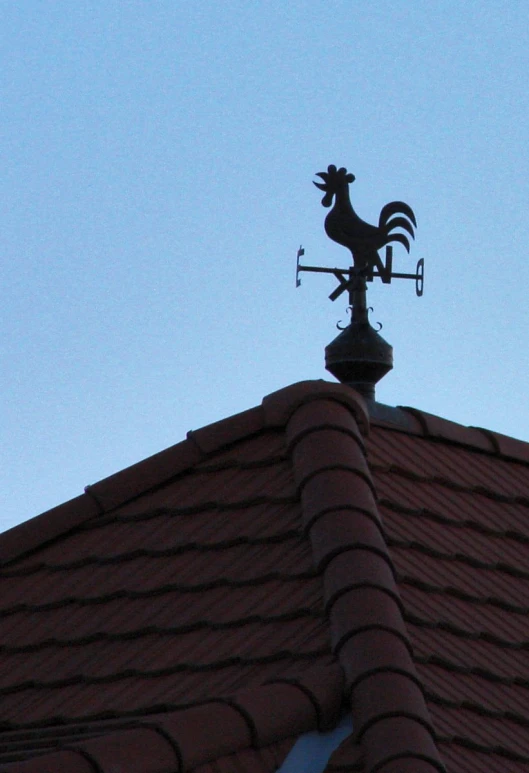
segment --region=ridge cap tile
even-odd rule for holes
[[[398,406],[400,410],[407,412],[416,418],[419,422],[422,428],[422,434],[428,438],[438,438],[456,443],[462,445],[469,446],[490,453],[494,453],[495,449],[489,437],[484,434],[474,427],[469,427],[433,414],[408,406]]]
[[[357,771],[360,773],[365,773],[365,764],[362,747],[358,742],[353,732],[345,738],[333,752],[330,757],[326,767],[323,773],[334,773],[334,771]]]
[[[421,422],[418,417],[400,407],[390,406],[374,401],[370,401],[368,407],[371,425],[378,426],[412,435],[422,435],[424,431],[424,426]]]
[[[17,525],[0,534],[0,566],[10,563],[17,558],[38,548],[59,536],[70,531],[86,521],[99,516],[101,512],[95,501],[88,495],[84,493]]]
[[[164,713],[144,715],[136,719],[133,727],[111,727],[107,730],[100,724],[98,736],[77,740],[74,744],[66,738],[63,746],[22,761],[9,763],[1,768],[8,773],[47,773],[51,770],[60,770],[66,773],[100,773],[121,769],[134,773],[157,773],[161,770],[187,771],[206,763],[248,748],[260,748],[317,728],[320,722],[323,730],[335,726],[339,718],[343,695],[343,679],[340,667],[336,666],[317,666],[294,678],[277,678],[265,684],[240,690],[230,697],[207,699],[196,705]]]
[[[174,747],[178,749],[179,767],[182,771],[191,769],[197,766],[252,746],[253,718],[245,716],[238,708],[236,699],[220,699],[179,711],[147,718],[149,726],[161,728],[171,740]]]
[[[302,677],[279,677],[270,682],[276,684],[285,683],[293,686],[305,694],[312,704],[317,716],[317,728],[319,732],[324,732],[335,727],[338,721],[344,693],[344,675],[341,667],[337,662],[327,666],[319,666],[303,672]]]
[[[275,773],[283,763],[296,742],[298,738],[289,738],[260,749],[247,748],[232,754],[217,758],[213,763],[206,763],[193,769],[193,773],[243,773],[247,772],[256,773]],[[162,771],[158,773],[173,773],[173,771]]]
[[[490,430],[482,428],[475,428],[479,431],[483,433],[490,439],[498,454],[507,458],[511,458],[520,461],[529,463],[529,443],[525,441]]]
[[[86,752],[103,773],[114,770],[123,770],[129,773],[157,773],[161,770],[180,769],[180,764],[171,745],[166,738],[153,727],[139,727],[119,731],[76,743],[76,749]]]
[[[401,543],[384,535],[374,481],[378,470],[367,465],[362,435],[366,435],[370,423],[383,430],[406,432],[419,447],[421,438],[447,442],[446,453],[457,457],[456,445],[478,449],[483,465],[497,464],[490,456],[529,463],[529,444],[482,428],[467,427],[412,408],[399,408],[410,420],[410,429],[367,414],[363,399],[347,386],[321,381],[302,381],[264,397],[262,404],[189,433],[186,440],[90,486],[86,493],[6,532],[0,539],[0,563],[7,564],[87,522],[165,484],[219,450],[247,438],[285,427],[286,453],[297,483],[306,535],[312,547],[313,562],[321,576],[330,641],[337,662],[335,666],[316,666],[296,677],[278,677],[225,698],[211,697],[182,709],[136,717],[134,727],[103,728],[97,737],[63,740],[62,745],[33,758],[1,767],[8,773],[42,773],[55,769],[70,773],[107,773],[119,766],[133,773],[157,773],[164,765],[180,773],[244,749],[263,747],[311,729],[325,730],[335,725],[347,682],[353,709],[355,760],[363,759],[362,773],[397,773],[444,771],[436,745],[423,685],[434,716],[436,695],[425,674],[441,664],[413,658],[408,637],[414,623],[413,615],[405,615],[389,550]],[[134,766],[146,754],[142,768]],[[401,541],[406,549],[414,543]]]
[[[422,436],[426,438],[443,440],[476,449],[491,454],[523,462],[529,463],[529,442],[482,427],[471,425],[467,426],[443,417],[409,406],[397,406],[394,410],[408,415],[411,423],[407,425],[401,418],[392,422],[391,411],[381,412],[370,410],[370,424],[377,428],[400,432],[404,434]]]
[[[96,765],[80,752],[76,749],[66,749],[59,751],[54,751],[48,754],[41,755],[27,760],[8,763],[2,766],[2,773],[36,773],[54,773],[59,770],[62,773],[106,773],[108,772],[99,770]]]
[[[433,737],[432,725],[407,638],[401,603],[396,602],[400,595],[392,572],[382,574],[377,569],[372,578],[364,576],[366,565],[358,569],[355,560],[335,563],[353,550],[370,550],[391,567],[389,549],[380,527],[381,520],[375,498],[375,488],[363,450],[358,444],[344,441],[338,433],[343,427],[354,431],[357,417],[341,405],[327,406],[325,427],[329,437],[334,429],[329,427],[329,415],[333,416],[332,425],[340,440],[334,446],[327,443],[328,452],[322,455],[317,432],[306,433],[316,413],[300,403],[290,415],[286,430],[288,446],[291,450],[295,478],[298,483],[304,482],[301,492],[302,509],[305,526],[309,531],[314,561],[322,573],[333,644],[350,688],[355,733],[362,731],[361,743],[370,772],[385,767],[391,760],[380,757],[375,727],[387,716],[410,716],[428,738],[399,739],[398,753],[411,758],[407,768],[411,771],[414,759],[424,759],[433,769],[444,770]],[[354,605],[341,605],[343,614],[333,614],[333,609],[349,587],[358,587],[358,580],[377,586],[392,598],[375,620],[356,619]],[[357,509],[360,491],[371,490],[371,499],[362,499],[362,513]],[[379,581],[384,575],[386,581],[380,588]]]
[[[371,736],[366,746],[366,766],[368,771],[388,771],[392,769],[391,763],[399,762],[394,771],[414,773],[422,768],[415,766],[419,760],[429,765],[423,770],[438,771],[444,773],[445,767],[440,758],[430,729],[419,719],[412,716],[400,715],[387,715],[367,729],[365,734]]]
[[[342,404],[354,417],[363,435],[367,435],[369,431],[369,415],[364,399],[352,388],[342,384],[320,380],[312,380],[298,382],[267,395],[262,402],[265,413],[267,426],[286,426],[290,418],[302,405],[319,400],[327,400]]]
[[[427,438],[444,440],[477,449],[494,455],[529,463],[529,442],[499,433],[484,427],[466,426],[448,419],[408,406],[399,406],[399,409],[408,413],[418,421],[422,429],[420,434]],[[382,428],[393,428],[388,424],[372,419],[373,424]]]
[[[258,693],[248,693],[237,698],[235,704],[249,714],[254,721],[256,737],[254,745],[258,748],[269,745],[277,740],[278,724],[280,725],[285,736],[297,736],[316,727],[318,723],[318,717],[313,704],[309,697],[294,685],[286,683],[265,685]],[[338,702],[338,707],[341,702],[341,693]]]
[[[192,439],[203,456],[211,454],[244,438],[257,433],[265,428],[265,418],[262,406],[256,406],[214,422],[196,430],[190,430],[187,434],[188,439]]]
[[[199,463],[205,456],[264,428],[263,410],[260,405],[188,433],[186,439],[118,471],[86,487],[84,493],[13,527],[0,534],[0,565],[12,561],[62,535],[89,519],[102,515],[160,486]]]
[[[191,468],[203,459],[204,454],[191,440],[187,439],[159,452],[117,472],[87,487],[87,493],[94,496],[103,511],[98,514],[105,514],[125,503],[142,495]]]
[[[187,439],[116,472],[87,487],[85,493],[40,514],[0,534],[0,564],[14,560],[24,554],[36,549],[89,519],[107,512],[146,493],[191,468],[205,457],[221,448],[265,429],[285,425],[290,414],[299,404],[323,397],[336,400],[349,407],[358,419],[367,434],[369,419],[362,397],[348,387],[320,380],[299,382],[270,394],[263,399],[262,404],[189,432]]]

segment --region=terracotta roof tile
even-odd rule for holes
[[[101,509],[88,495],[81,495],[30,520],[22,523],[4,533],[0,542],[0,564],[15,559],[25,552],[35,549],[40,549],[42,545],[62,535],[88,519],[101,515]]]
[[[348,430],[352,430],[356,434],[368,435],[370,425],[368,411],[364,401],[360,395],[347,387],[340,384],[321,381],[307,381],[294,384],[265,397],[262,404],[265,412],[265,422],[267,427],[279,426],[284,428],[292,416],[300,407],[314,401],[321,403],[322,399],[344,406],[353,418],[353,422],[348,421]],[[317,407],[319,411],[323,410],[321,404]]]
[[[10,532],[1,539],[0,644],[0,762],[9,773],[40,773],[55,768],[70,773],[91,770],[196,770],[202,773],[271,772],[285,757],[300,732],[334,727],[344,696],[350,696],[355,733],[331,756],[328,771],[442,771],[441,756],[450,770],[519,773],[529,763],[529,641],[526,622],[529,605],[529,453],[527,444],[409,409],[378,411],[370,426],[364,401],[342,385],[305,381],[267,397],[259,407],[190,434],[186,441],[90,487],[85,495]]]
[[[470,427],[466,427],[443,418],[409,407],[399,406],[400,410],[410,413],[418,422],[422,430],[424,436],[430,438],[439,438],[445,441],[451,441],[455,443],[487,451],[491,451],[495,450],[492,441],[478,428]]]
[[[463,770],[469,773],[482,773],[486,770],[492,773],[525,773],[527,769],[527,761],[509,759],[490,751],[490,747],[484,750],[477,748],[473,745],[469,746],[455,743],[446,744],[441,741],[439,745],[447,765],[448,770]]]
[[[396,570],[416,666],[443,754],[451,770],[521,770],[529,761],[528,733],[529,643],[526,618],[529,607],[529,576],[527,569],[529,482],[525,444],[514,443],[509,452],[491,442],[488,451],[463,429],[448,427],[441,421],[427,429],[431,439],[414,438],[386,429],[372,430],[368,454],[379,494],[385,534]]]
[[[130,771],[192,769],[207,762],[249,747],[270,747],[266,737],[285,737],[289,739],[282,747],[285,755],[298,734],[317,727],[323,729],[336,723],[341,701],[341,678],[339,668],[312,670],[307,677],[281,680],[214,701],[208,700],[201,705],[178,711],[147,716],[121,727],[114,722],[79,726],[44,728],[40,730],[4,734],[2,752],[8,770],[18,770],[23,766],[13,760],[31,748],[41,752],[54,747],[74,751],[84,759],[90,759],[102,770],[126,769]],[[79,759],[68,751],[58,751],[23,765],[29,771],[53,770],[56,764],[67,773],[79,770]]]
[[[204,764],[193,769],[193,773],[274,773],[284,761],[296,739],[288,739],[258,750],[246,749],[236,754],[220,758],[211,763]]]

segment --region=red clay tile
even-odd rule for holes
[[[202,454],[211,454],[246,437],[262,430],[264,425],[264,414],[261,407],[255,407],[197,430],[189,431],[188,436],[200,450]]]
[[[385,670],[394,677],[394,672],[401,672],[407,674],[406,679],[417,679],[409,648],[406,640],[401,637],[398,631],[381,628],[377,629],[370,628],[366,630],[351,630],[351,636],[344,642],[339,651],[339,658],[345,672],[348,685],[353,685],[356,691],[363,689],[362,684],[369,682],[373,678],[373,674],[382,674]]]
[[[327,399],[321,399],[299,406],[291,416],[288,422],[286,436],[290,452],[294,451],[298,444],[306,438],[323,442],[328,441],[329,435],[336,438],[337,446],[331,446],[331,454],[330,459],[348,461],[364,460],[364,442],[359,427],[354,417],[343,404]],[[320,457],[320,465],[324,465],[330,458],[322,453]],[[350,439],[353,443],[340,444],[342,436]]]
[[[445,773],[445,767],[440,765],[439,762],[432,760],[430,761],[419,758],[417,755],[409,753],[405,751],[395,759],[391,759],[383,763],[383,767],[377,768],[384,773],[402,773],[402,771],[408,769],[413,770],[413,773],[433,773],[433,771],[441,771],[441,773]]]
[[[77,748],[88,754],[104,773],[108,771],[121,770],[131,773],[157,773],[164,770],[179,769],[179,760],[172,746],[165,737],[154,729],[140,728],[135,729],[119,731],[102,737],[78,743]]]
[[[378,588],[366,585],[353,588],[339,597],[332,607],[330,615],[334,652],[355,631],[371,628],[374,630],[379,629],[391,629],[399,633],[406,640],[408,636],[406,627],[402,617],[402,610],[398,603],[399,599],[385,588]],[[351,628],[351,623],[354,619],[354,628]]]
[[[398,406],[402,410],[411,413],[420,423],[426,436],[430,438],[439,438],[486,451],[491,452],[495,450],[487,437],[476,429],[471,427],[467,427],[425,412],[412,408],[404,406]]]
[[[346,738],[332,754],[325,769],[325,773],[333,773],[336,771],[360,771],[364,772],[365,768],[362,747],[357,742],[353,734]]]
[[[296,687],[288,684],[271,684],[260,689],[237,697],[236,704],[242,711],[252,717],[255,729],[255,746],[266,746],[278,738],[278,726],[285,736],[296,736],[317,726],[317,716],[315,708],[309,698]],[[336,698],[339,706],[341,700],[341,693]]]
[[[380,525],[375,515],[369,517],[366,513],[348,509],[337,509],[325,513],[313,522],[310,531],[316,565],[320,569],[328,564],[333,557],[345,551],[372,549],[374,553],[386,554],[386,547]]]
[[[487,434],[492,440],[497,452],[503,456],[521,461],[527,463],[529,462],[529,443],[498,433],[487,430]]]
[[[505,681],[510,682],[527,683],[527,658],[523,650],[514,648],[503,648],[499,653],[497,644],[482,638],[473,638],[471,647],[468,638],[456,636],[449,632],[441,629],[422,628],[418,626],[408,625],[409,634],[413,641],[416,662],[440,664],[453,670],[461,669],[463,673],[468,670],[472,670],[495,682]]]
[[[410,411],[399,408],[392,408],[391,411],[398,411],[398,421],[393,421],[394,417],[389,414],[384,418],[375,414],[370,416],[370,425],[374,428],[410,435],[417,435],[421,436],[425,434],[425,429],[424,425],[415,414]]]
[[[305,527],[310,528],[317,518],[333,510],[345,510],[349,509],[354,512],[359,510],[376,513],[376,509],[372,507],[374,501],[371,487],[367,482],[364,476],[347,470],[332,469],[321,472],[306,483],[301,495]]]
[[[380,509],[384,513],[388,510],[405,512],[418,518],[433,520],[450,525],[464,525],[476,532],[503,534],[510,537],[524,540],[526,536],[527,507],[522,501],[508,500],[504,497],[496,496],[488,496],[483,492],[450,488],[439,482],[420,482],[413,479],[401,477],[398,472],[388,473],[375,468],[374,473],[376,478]],[[391,513],[386,517],[391,518]]]
[[[315,433],[302,436],[295,445],[293,454],[296,473],[296,482],[299,488],[303,488],[305,482],[320,471],[325,468],[325,460],[335,459],[335,465],[339,464],[344,468],[359,472],[368,479],[369,469],[365,461],[362,447],[359,454],[358,441],[352,436],[339,431],[322,429]]]
[[[366,769],[370,771],[381,770],[385,772],[410,771],[423,773],[437,771],[444,773],[444,767],[440,760],[439,755],[430,730],[425,725],[409,716],[388,716],[371,725],[366,731],[364,742],[366,750]]]
[[[208,469],[214,471],[227,466],[246,466],[257,465],[268,460],[274,461],[280,458],[287,458],[284,433],[277,428],[263,430],[257,435],[252,435],[247,438],[243,438],[238,442],[225,448],[220,448],[214,455],[205,457],[203,461],[196,465],[197,470]]]
[[[219,758],[213,762],[201,765],[193,769],[193,773],[248,773],[274,773],[281,765],[297,740],[295,738],[285,740],[271,745],[262,749],[245,749],[235,754]]]
[[[94,773],[98,770],[88,757],[84,757],[81,752],[73,751],[63,751],[39,757],[26,761],[22,761],[6,765],[4,769],[7,773],[51,773],[51,771],[59,771],[62,773]]]
[[[500,680],[496,681],[489,672],[481,673],[474,673],[456,670],[452,671],[441,662],[439,663],[417,664],[418,673],[426,690],[446,703],[476,707],[485,712],[501,715],[507,705],[512,714],[523,717],[526,711],[529,695],[529,684],[504,683]],[[490,688],[494,683],[494,690]]]
[[[504,756],[500,756],[490,749],[483,750],[458,744],[446,744],[441,741],[439,746],[448,771],[465,771],[465,773],[482,773],[486,770],[490,773],[527,773],[527,761],[510,759]]]
[[[328,570],[324,576],[324,601],[327,614],[331,613],[333,606],[341,596],[351,589],[366,587],[385,588],[391,593],[395,583],[390,563],[386,557],[371,550],[359,549],[354,549],[342,553],[333,558]],[[354,565],[354,577],[351,572],[351,565]]]
[[[515,716],[510,717],[506,711],[500,715],[488,714],[482,711],[476,710],[468,706],[450,705],[439,705],[431,699],[429,703],[431,713],[440,741],[465,746],[506,759],[516,759],[529,764],[529,747],[527,735],[527,725]]]
[[[94,495],[103,510],[107,512],[132,499],[143,494],[148,491],[165,483],[179,474],[192,467],[201,460],[203,455],[196,445],[186,440],[106,478],[90,486],[89,493]]]
[[[416,520],[404,514],[393,512],[390,518],[386,520],[386,532],[392,546],[414,549],[445,560],[460,561],[480,569],[488,569],[492,571],[502,571],[508,574],[517,575],[522,579],[526,575],[529,580],[529,541],[507,538],[503,535],[484,534],[476,531],[469,535],[462,532],[461,528],[455,528],[432,520],[418,540]],[[467,543],[462,542],[466,537]]]
[[[84,494],[16,526],[1,535],[0,546],[0,563],[7,563],[26,553],[39,547],[76,527],[87,520],[96,517],[100,514],[100,509],[93,499]]]
[[[415,412],[409,426],[374,420],[366,459],[357,421],[365,435],[368,424],[363,400],[345,386],[306,381],[264,399],[262,406],[197,432],[190,440],[96,485],[90,493],[0,539],[0,556],[21,556],[1,572],[0,718],[11,731],[0,751],[0,763],[13,758],[13,733],[30,733],[15,743],[19,756],[49,752],[26,762],[10,762],[12,773],[49,770],[48,764],[87,771],[88,757],[60,750],[59,729],[108,767],[125,760],[116,737],[133,732],[114,723],[135,722],[138,747],[182,757],[205,773],[258,770],[270,773],[295,741],[280,736],[309,725],[325,729],[336,721],[344,674],[353,691],[354,728],[361,736],[343,744],[341,762],[363,773],[441,770],[428,728],[434,726],[450,769],[471,773],[484,769],[518,773],[529,763],[528,733],[529,647],[526,622],[529,605],[529,486],[527,445]],[[99,739],[82,738],[97,720]],[[26,728],[33,723],[49,735],[47,741]],[[244,745],[268,742],[262,755]],[[329,770],[341,769],[338,751],[329,764]],[[100,724],[114,722],[113,738]],[[113,513],[95,517],[101,505]],[[154,725],[170,734],[157,737]],[[337,647],[339,667],[330,650]]]
[[[280,680],[292,685],[303,692],[309,699],[315,710],[317,718],[317,727],[319,731],[324,732],[335,727],[339,717],[343,692],[343,672],[336,662],[331,667],[315,669],[303,673],[302,677]]]
[[[179,749],[179,755],[183,768],[187,770],[220,757],[248,747],[251,743],[251,726],[248,721],[234,705],[220,702],[206,704],[181,711],[146,719],[153,727],[161,729]]]
[[[363,434],[367,436],[369,429],[369,417],[364,399],[357,392],[348,387],[341,384],[321,381],[303,381],[295,384],[273,393],[264,398],[262,403],[265,413],[267,426],[285,426],[294,412],[301,406],[313,401],[328,400],[341,404],[354,416],[355,422],[360,428]]]

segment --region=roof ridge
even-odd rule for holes
[[[481,427],[461,424],[410,406],[399,406],[390,410],[382,411],[373,410],[370,416],[371,425],[384,429],[417,435],[432,440],[437,440],[467,447],[497,456],[529,464],[529,442],[515,438]],[[407,416],[408,421],[403,421],[402,412]],[[393,415],[395,411],[402,413]]]
[[[5,565],[37,549],[85,522],[112,511],[118,507],[166,484],[222,448],[266,430],[285,426],[291,414],[300,406],[324,396],[345,406],[354,414],[363,432],[367,434],[369,427],[369,419],[366,407],[361,397],[348,386],[319,380],[299,382],[265,396],[260,405],[190,432],[185,440],[86,487],[85,493],[14,527],[0,535],[0,565]]]

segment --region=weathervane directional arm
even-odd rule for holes
[[[374,278],[380,278],[383,283],[390,284],[393,279],[415,279],[416,296],[422,297],[424,289],[424,258],[419,259],[415,273],[392,272],[392,247],[387,247],[385,266],[380,259],[375,265],[370,265],[362,270],[355,269],[353,265],[349,268],[335,268],[301,265],[298,259],[304,255],[304,249],[300,247],[297,254],[296,277],[296,288],[301,285],[300,272],[325,273],[334,275],[339,283],[335,289],[329,296],[330,301],[334,301],[345,291],[349,291],[350,302],[352,302],[352,294],[357,286],[358,278],[363,277],[367,282],[372,282]]]

